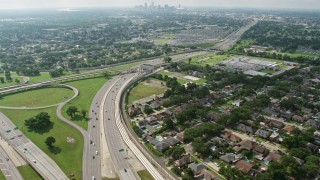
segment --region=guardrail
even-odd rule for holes
[[[127,91],[132,85],[141,80],[157,72],[156,70],[155,72],[154,72],[147,74],[143,74],[139,77],[130,81],[125,87],[123,92],[126,92],[121,94],[119,107],[120,109],[120,115],[125,121],[125,126],[124,126],[127,132],[129,132],[128,134],[130,138],[136,145],[139,149],[152,164],[152,165],[156,167],[165,178],[166,179],[178,179],[176,176],[163,165],[162,165],[157,161],[156,161],[154,156],[149,152],[139,140],[139,139],[131,127],[130,123],[127,123],[131,121],[130,120],[125,112],[124,102],[125,98],[124,98],[127,93]]]

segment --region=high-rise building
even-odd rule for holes
[[[148,6],[147,2],[145,2],[144,7],[147,8]]]

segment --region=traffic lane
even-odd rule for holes
[[[8,157],[8,156],[2,147],[0,147],[0,168],[7,180],[23,180],[23,179],[21,175],[14,164],[13,163]]]
[[[115,106],[114,101],[115,97],[114,93],[117,88],[118,85],[123,84],[123,79],[125,79],[129,77],[130,76],[124,75],[121,79],[112,89],[107,95],[105,107],[107,109],[108,113],[106,113],[106,126],[109,126],[109,132],[107,129],[106,132],[107,140],[112,145],[108,146],[110,148],[113,159],[118,162],[114,163],[114,165],[119,167],[118,169],[118,173],[122,172],[119,170],[124,169],[128,169],[131,167],[130,166],[127,160],[125,159],[126,157],[125,153],[120,153],[119,151],[120,149],[124,149],[125,146],[123,145],[122,140],[118,131],[116,127],[115,120]],[[107,134],[110,134],[108,138]],[[134,74],[130,75],[133,76]]]
[[[51,158],[50,158],[28,139],[17,129],[15,129],[16,126],[2,113],[0,113],[0,118],[2,122],[2,126],[1,124],[0,129],[1,132],[5,132],[7,130],[13,130],[7,133],[2,133],[1,136],[21,155],[26,158],[26,159],[35,169],[41,171],[39,172],[42,176],[47,177],[54,179],[57,177],[61,179],[68,179],[65,175],[55,163]],[[24,150],[27,148],[31,149],[30,153]],[[38,160],[39,162],[38,164],[34,163],[34,159],[36,163]],[[34,148],[36,151],[32,151]],[[29,156],[23,156],[27,154]]]

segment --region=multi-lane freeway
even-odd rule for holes
[[[4,175],[7,180],[23,180],[22,176],[21,175],[18,170],[13,163],[8,157],[7,153],[5,151],[1,146],[0,149],[0,169]]]
[[[134,144],[128,138],[127,140],[123,131],[122,133],[116,128],[121,128],[119,125],[119,111],[118,103],[114,100],[122,94],[116,93],[123,84],[130,82],[127,80],[136,75],[133,72],[128,74],[114,77],[103,86],[97,94],[92,103],[89,115],[89,119],[88,132],[74,125],[81,132],[84,137],[85,141],[83,164],[83,179],[101,179],[101,159],[100,152],[101,148],[100,143],[102,134],[105,134],[105,137],[109,151],[111,155],[114,167],[121,179],[139,179],[136,172],[132,168],[127,159],[127,145],[130,148],[134,148]],[[13,145],[20,154],[46,179],[68,179],[65,175],[54,162],[29,140],[21,134],[15,134],[19,131],[16,131],[13,139],[5,136]],[[106,69],[101,69],[82,74],[67,76],[37,83],[14,86],[7,88],[0,88],[0,93],[5,93],[29,88],[33,88],[58,82],[90,76],[92,76],[102,73],[98,71],[104,70]],[[152,166],[150,164],[139,150],[135,147],[134,153],[142,163],[156,179],[162,179],[156,169]],[[191,53],[182,54],[171,56],[174,62],[183,59],[206,53],[204,52],[193,52]],[[145,62],[149,64],[158,65],[163,62],[163,58],[156,58]],[[10,126],[14,126],[11,121],[2,114],[0,118],[7,122]],[[61,115],[61,109],[65,103],[58,105],[57,115]],[[65,121],[69,121],[67,119],[60,117],[59,118]],[[71,120],[69,124],[73,125]],[[100,127],[102,123],[104,127]],[[104,132],[102,133],[101,128]]]
[[[0,112],[0,127],[1,137],[7,141],[24,159],[28,161],[31,166],[45,179],[50,179],[54,180],[55,179],[59,180],[68,179],[64,173],[53,160],[49,157],[27,138],[24,136],[20,130],[16,128],[16,127],[4,114]]]

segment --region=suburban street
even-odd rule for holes
[[[58,179],[56,180],[68,179],[67,177],[53,160],[48,156],[33,143],[29,139],[25,137],[19,129],[14,129],[17,127],[2,113],[0,113],[1,126],[0,124],[1,137],[7,141],[23,158],[27,160],[32,167],[45,179]]]

